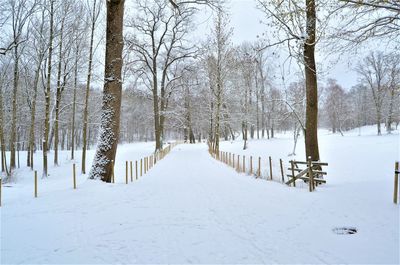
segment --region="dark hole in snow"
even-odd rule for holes
[[[347,235],[356,234],[357,232],[357,228],[353,227],[337,227],[331,230],[336,234],[341,235]]]

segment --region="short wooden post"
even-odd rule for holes
[[[128,161],[126,161],[126,184],[128,184]]]
[[[114,166],[114,162],[115,161],[111,160],[112,166],[112,183],[115,183]]]
[[[233,162],[231,166],[234,168],[235,168],[235,154],[232,154]]]
[[[282,183],[284,183],[284,175],[283,162],[281,158],[280,160],[280,167],[281,171]]]
[[[310,155],[308,158],[308,167],[309,183],[309,191],[312,192],[314,188],[313,187],[313,182],[314,182],[313,178],[312,163]]]
[[[2,179],[0,176],[0,208],[2,204],[1,200],[2,196]]]
[[[240,172],[240,155],[237,155],[237,171]]]
[[[259,157],[258,160],[258,174],[257,174],[260,179],[261,175],[261,157]]]
[[[37,184],[38,186],[37,181],[37,172],[35,169],[34,174],[34,197],[37,198],[38,189]]]
[[[253,175],[253,167],[252,160],[252,156],[250,156],[250,175]]]
[[[73,167],[73,189],[76,189],[76,166],[74,162]]]
[[[133,181],[133,168],[132,161],[130,161],[130,177],[132,183]]]
[[[135,164],[135,179],[138,180],[138,162],[136,159]]]
[[[143,173],[142,175],[143,171],[143,159],[141,159],[140,162],[140,177],[142,177]]]
[[[243,154],[243,160],[242,167],[243,165],[242,169],[243,171],[241,172],[246,173],[245,161],[245,157]]]
[[[393,201],[396,205],[398,201],[398,196],[399,180],[399,162],[395,162],[395,173],[394,184],[394,188]]]
[[[295,174],[294,170],[295,166],[295,162],[293,160],[289,161],[291,162],[291,167],[292,177],[295,178]],[[293,187],[296,187],[296,183],[294,179],[293,183]]]
[[[146,173],[146,157],[144,157],[144,176]]]
[[[273,180],[273,176],[272,165],[272,160],[271,156],[269,156],[269,160],[270,174],[270,180]]]

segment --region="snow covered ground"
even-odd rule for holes
[[[134,160],[152,152],[154,143],[146,143],[123,145],[119,148],[116,169],[116,184],[106,184],[99,181],[86,180],[86,176],[80,176],[77,190],[72,190],[71,163],[67,158],[67,153],[62,153],[61,166],[51,169],[49,178],[39,181],[39,198],[33,199],[32,172],[27,169],[19,169],[17,182],[3,188],[3,204],[1,208],[1,264],[16,263],[44,264],[75,263],[225,263],[376,263],[399,264],[399,206],[392,203],[393,175],[393,162],[399,159],[399,134],[375,136],[372,128],[363,128],[362,136],[358,136],[358,131],[348,133],[344,136],[328,134],[327,130],[320,133],[320,151],[322,161],[329,162],[327,184],[317,187],[316,192],[309,193],[306,187],[291,188],[279,183],[257,179],[241,174],[210,157],[205,144],[179,145],[142,178],[128,185],[124,184],[125,160]],[[242,141],[222,142],[221,150],[242,154],[266,157],[288,161],[292,146],[291,134],[286,134],[271,140],[250,140],[248,151],[242,151]],[[357,227],[358,233],[351,235],[336,235],[331,229],[343,226]],[[300,138],[297,153],[303,154],[303,144]],[[40,167],[39,157],[35,165]],[[296,159],[303,159],[300,154]]]

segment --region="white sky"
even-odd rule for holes
[[[262,21],[266,21],[264,14],[256,8],[256,0],[230,0],[226,2],[230,10],[230,15],[231,25],[234,31],[232,40],[235,45],[248,41],[252,42],[257,40],[257,35],[261,36],[266,30],[266,25],[259,22]],[[320,61],[317,54],[317,61],[324,64],[324,68],[323,79],[328,78],[333,78],[337,80],[339,84],[343,86],[347,90],[349,89],[357,83],[357,74],[352,69],[362,56],[350,61],[347,57],[349,56],[343,56],[338,60],[335,58],[331,58],[331,60],[322,62],[320,58]],[[212,20],[210,12],[204,12],[196,19],[201,23],[195,33],[198,38],[203,38],[200,36],[206,36],[212,24]],[[294,81],[295,77],[291,80],[289,75],[293,75],[293,71],[285,77],[287,81]],[[282,51],[282,58],[285,57],[285,49],[283,46],[280,50]],[[281,72],[277,71],[277,75],[279,76]],[[277,80],[276,84],[279,84],[280,80]]]

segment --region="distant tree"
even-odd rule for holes
[[[336,80],[330,78],[326,87],[326,98],[324,106],[325,111],[328,117],[333,133],[337,133],[335,132],[339,131],[343,137],[343,128],[344,123],[348,118],[348,107],[347,96],[343,88],[338,84]]]
[[[356,70],[362,79],[363,82],[368,86],[372,93],[372,97],[376,113],[377,134],[381,136],[381,126],[383,111],[383,105],[387,91],[386,83],[387,81],[387,75],[388,71],[386,63],[387,57],[381,52],[372,52],[360,62]]]

